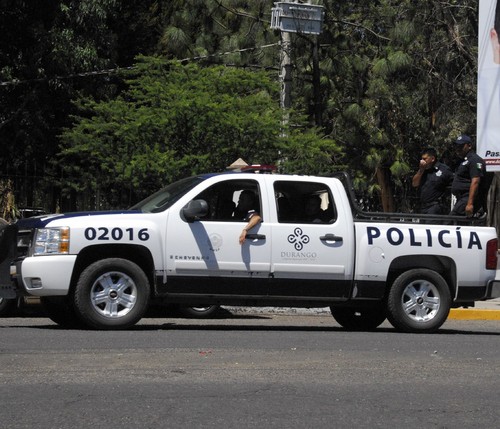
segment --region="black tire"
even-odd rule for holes
[[[345,329],[353,331],[370,331],[375,329],[386,320],[386,313],[385,308],[381,305],[374,307],[358,308],[338,307],[334,306],[330,307],[331,313],[335,320]]]
[[[219,311],[220,307],[217,305],[210,305],[212,306],[196,307],[179,307],[178,309],[180,314],[185,317],[190,318],[208,318],[212,317]]]
[[[451,305],[451,294],[447,283],[439,273],[428,269],[412,269],[400,275],[394,282],[389,292],[388,299],[388,318],[391,324],[399,331],[417,333],[427,333],[437,331],[447,319]]]
[[[0,317],[4,317],[12,315],[16,307],[16,303],[17,299],[13,299],[1,298],[0,296]]]
[[[150,286],[147,277],[141,268],[131,261],[118,258],[110,258],[93,263],[82,272],[75,288],[74,297],[75,308],[81,318],[89,327],[106,330],[115,329],[124,329],[134,325],[142,318],[149,304]]]
[[[72,301],[70,297],[66,296],[53,296],[49,297],[41,297],[40,302],[41,300],[42,307],[47,317],[60,326],[68,329],[83,328],[84,325],[79,318]]]

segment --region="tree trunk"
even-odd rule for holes
[[[381,195],[381,199],[382,207],[384,212],[394,212],[394,202],[391,188],[390,184],[387,170],[381,167],[377,167],[376,172],[377,182],[380,188]]]
[[[313,77],[312,75],[313,86],[314,110],[315,124],[318,128],[322,126],[322,105],[321,82],[320,68],[319,55],[319,43],[317,38],[315,38],[313,44]]]

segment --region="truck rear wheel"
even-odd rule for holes
[[[111,258],[99,261],[88,266],[81,274],[74,293],[75,308],[81,318],[88,326],[98,329],[124,329],[136,324],[142,317],[148,308],[150,293],[150,286],[146,275],[138,265],[128,260],[117,258]]]
[[[388,319],[395,328],[404,332],[422,333],[435,332],[446,320],[450,311],[451,301],[451,295],[447,283],[439,273],[428,269],[412,269],[400,275],[394,282],[389,292],[388,299]]]
[[[331,306],[330,310],[335,320],[345,329],[355,331],[368,331],[373,330],[385,321],[386,317],[385,309],[381,306],[362,308],[357,308],[339,307]]]

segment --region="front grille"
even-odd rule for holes
[[[28,255],[34,235],[34,229],[19,229],[17,235],[17,257],[24,257]]]

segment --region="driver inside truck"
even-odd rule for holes
[[[234,212],[233,218],[237,220],[242,220],[247,222],[247,224],[243,229],[240,235],[239,240],[240,245],[244,243],[248,231],[261,222],[262,218],[258,212],[258,200],[254,192],[250,190],[243,190],[240,194],[238,201],[238,204]]]

